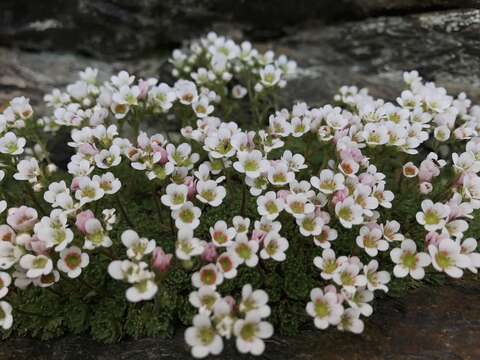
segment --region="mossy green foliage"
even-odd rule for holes
[[[119,221],[110,235],[114,243],[109,255],[101,250],[90,253],[90,264],[78,279],[71,280],[63,276],[60,282],[51,288],[44,289],[31,286],[26,290],[19,290],[12,287],[8,299],[14,307],[14,328],[0,334],[5,338],[11,335],[30,336],[46,340],[66,334],[88,334],[99,341],[106,343],[116,342],[126,337],[138,338],[148,336],[160,337],[171,335],[177,329],[189,325],[196,311],[189,303],[188,296],[192,289],[190,275],[202,265],[200,259],[194,259],[192,268],[186,269],[176,260],[160,284],[158,293],[152,301],[133,304],[126,301],[125,292],[127,285],[111,279],[106,270],[112,256],[123,259],[125,250],[120,241],[120,233],[128,227],[118,208],[115,197],[110,196],[102,200],[104,208],[117,207]],[[315,246],[310,238],[303,237],[298,231],[294,220],[283,212],[278,220],[282,223],[281,234],[290,241],[286,262],[278,263],[272,260],[261,261],[256,268],[240,267],[238,276],[232,280],[226,280],[218,289],[224,295],[230,294],[238,298],[243,284],[250,283],[255,288],[262,288],[269,294],[272,311],[271,320],[278,334],[294,335],[312,320],[305,314],[305,305],[309,300],[309,293],[312,288],[325,285],[313,263],[313,257],[321,255],[322,249]],[[159,217],[152,195],[165,184],[149,181],[127,165],[123,164],[113,170],[123,185],[120,197],[137,232],[143,236],[154,239],[168,254],[175,251],[175,236],[171,233],[168,209],[163,208]],[[392,209],[383,211],[382,221],[393,219],[400,221],[402,232],[422,246],[425,230],[416,223],[415,216],[424,197],[412,190],[417,186],[415,180],[400,177],[397,170],[404,162],[416,159],[412,156],[372,148],[367,150],[373,162],[381,156],[385,168],[378,169],[387,175],[387,188],[393,190],[396,195]],[[216,221],[222,219],[228,221],[240,213],[242,194],[240,180],[231,172],[227,180],[228,195],[221,207],[215,208],[206,207],[202,213],[201,224],[195,233],[199,238],[208,239],[208,230]],[[294,152],[303,153],[311,165],[309,173],[315,173],[326,165],[325,160],[332,157],[333,147],[329,144],[321,144],[310,134],[303,139],[290,139],[287,147]],[[365,264],[372,260],[354,244],[358,229],[344,229],[333,217],[331,225],[339,231],[338,238],[332,244],[338,255],[357,254]],[[425,282],[418,282],[411,279],[395,279],[389,284],[390,290],[387,295],[376,293],[379,297],[403,295],[407,289],[417,287],[424,283],[437,284],[445,280],[442,274],[428,274]],[[428,196],[436,200],[444,199],[444,189],[454,175],[441,176],[440,183],[434,183],[435,192]],[[31,203],[20,187],[7,187],[14,190],[9,195],[13,204]],[[247,196],[245,215],[253,220],[257,218],[255,198]],[[388,251],[377,256],[382,269],[393,270]],[[478,234],[480,230],[480,221],[471,221],[468,235]],[[93,206],[93,210],[99,217],[102,209]],[[60,171],[52,181],[65,176]],[[0,220],[4,223],[6,217],[4,213]]]

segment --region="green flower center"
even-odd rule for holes
[[[265,204],[266,211],[267,210],[269,214],[274,214],[278,212],[278,208],[274,201],[270,201]]]
[[[302,222],[302,225],[304,229],[311,232],[312,231],[315,229],[315,223],[313,219],[311,218],[304,218]]]
[[[201,278],[203,283],[207,285],[214,285],[216,281],[216,275],[215,271],[208,269],[207,270],[203,270],[201,273]]]
[[[249,323],[245,323],[240,332],[240,335],[243,340],[250,342],[254,340],[255,338],[256,332],[256,328],[255,324]]]
[[[334,273],[337,268],[337,265],[335,260],[333,259],[332,259],[324,261],[323,271],[329,274]]]
[[[328,303],[325,302],[321,300],[317,300],[315,303],[314,309],[316,316],[316,317],[323,318],[329,315],[330,313],[330,309]]]
[[[424,216],[425,222],[428,225],[434,225],[439,223],[439,218],[437,214],[435,212],[431,211],[427,211]]]
[[[236,251],[237,253],[240,257],[241,258],[245,260],[249,259],[251,256],[251,251],[247,244],[239,244],[241,245],[237,246]]]
[[[345,285],[350,286],[348,285],[353,285],[353,280],[352,276],[348,273],[346,272],[342,272],[341,275],[340,274],[342,284]]]
[[[202,191],[201,196],[209,202],[214,200],[215,198],[215,192],[211,190],[207,190],[203,192]]]
[[[244,169],[249,172],[253,172],[258,170],[259,165],[258,165],[257,161],[253,160],[246,160],[244,164]]]
[[[338,215],[340,218],[348,221],[352,220],[353,216],[352,211],[351,209],[347,207],[344,207],[340,209]]]
[[[454,261],[448,256],[448,253],[444,252],[438,252],[435,257],[436,261],[440,268],[445,269],[453,266],[454,265]]]
[[[182,210],[179,215],[180,219],[185,223],[189,223],[193,222],[194,218],[194,212],[189,209],[185,209],[187,210]]]
[[[291,203],[290,206],[291,209],[294,213],[299,214],[303,213],[304,211],[305,204],[303,202],[297,201],[295,201]]]
[[[416,255],[414,253],[406,252],[402,255],[401,259],[402,265],[409,269],[413,269],[416,267],[417,261]]]
[[[222,244],[226,243],[228,239],[225,233],[220,231],[216,231],[218,232],[214,232],[213,237],[216,242],[220,244]]]
[[[75,253],[71,253],[65,258],[65,262],[68,268],[69,268],[72,270],[76,269],[81,263],[81,258],[80,254]]]
[[[175,193],[172,198],[172,200],[173,204],[178,205],[184,203],[185,199],[185,198],[184,194],[180,193]]]
[[[46,266],[48,261],[47,259],[43,257],[38,257],[40,258],[36,258],[33,262],[33,268],[38,269],[42,269]]]
[[[213,328],[205,326],[205,327],[200,328],[198,331],[198,336],[202,344],[206,346],[212,343],[215,337],[215,333],[216,334]]]

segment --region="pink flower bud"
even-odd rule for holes
[[[193,177],[189,176],[190,177],[185,178],[185,185],[187,185],[188,189],[187,196],[188,200],[192,200],[195,196],[197,193],[196,187],[197,181]]]
[[[152,267],[156,270],[162,273],[167,271],[170,267],[172,258],[172,254],[165,254],[165,253],[161,247],[156,247],[153,252],[152,263]]]
[[[231,308],[231,310],[233,310],[235,306],[236,302],[234,298],[232,296],[228,295],[229,296],[225,296],[223,299]]]
[[[348,196],[348,189],[344,189],[336,191],[332,197],[332,204],[335,205],[344,201]]]
[[[426,194],[430,193],[433,189],[433,185],[429,182],[425,181],[421,183],[420,182],[419,189],[422,194]]]
[[[95,217],[94,213],[90,210],[86,210],[86,211],[81,212],[76,216],[76,220],[75,224],[78,230],[83,234],[87,234],[86,227],[86,222],[90,219],[96,218]]]
[[[79,189],[79,183],[80,177],[75,177],[74,179],[73,177],[70,187],[71,191],[75,191]]]
[[[205,248],[202,254],[201,255],[201,259],[206,262],[215,262],[218,256],[215,245],[212,243],[208,243]]]

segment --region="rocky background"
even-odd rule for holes
[[[261,48],[273,48],[297,60],[302,69],[299,77],[288,85],[284,101],[290,104],[296,100],[306,100],[311,106],[329,103],[338,86],[349,84],[369,87],[373,95],[394,99],[402,88],[402,71],[416,69],[427,79],[435,81],[453,93],[464,91],[480,105],[480,0],[165,0],[0,0],[0,107],[14,96],[23,95],[31,98],[34,105],[41,105],[42,95],[55,87],[61,87],[76,79],[78,71],[88,66],[98,67],[105,77],[124,68],[140,76],[157,76],[168,79],[165,62],[171,50],[181,45],[183,40],[199,36],[212,29],[238,39],[248,38]],[[433,289],[423,289],[402,301],[391,299],[380,303],[371,323],[361,337],[346,334],[309,332],[295,338],[271,340],[264,359],[416,359],[480,359],[480,353],[476,342],[480,334],[479,283],[461,282]],[[0,359],[184,359],[188,358],[181,335],[167,341],[148,339],[107,346],[96,344],[87,339],[68,338],[46,344],[26,339],[9,340],[0,346]],[[227,352],[223,358],[232,359],[236,356]]]

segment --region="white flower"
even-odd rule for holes
[[[161,200],[164,205],[168,206],[172,210],[177,210],[181,208],[187,201],[188,187],[183,184],[179,185],[175,184],[169,184],[166,188],[166,194],[161,196]]]
[[[60,258],[57,263],[58,269],[66,273],[69,278],[77,278],[81,273],[83,268],[87,267],[89,264],[89,257],[87,253],[82,253],[78,247],[74,246],[69,248],[64,249],[60,254]]]
[[[102,225],[98,219],[93,218],[86,221],[85,226],[86,231],[85,240],[83,248],[88,250],[92,250],[98,247],[109,247],[112,245],[112,241],[109,236],[105,232]]]
[[[258,241],[254,240],[249,241],[246,235],[241,234],[241,236],[237,236],[236,240],[231,247],[230,251],[232,255],[238,264],[242,264],[244,263],[249,267],[255,267],[258,262],[258,258],[257,254],[259,247]]]
[[[61,194],[68,194],[71,192],[70,191],[67,187],[65,181],[61,180],[63,181],[57,182],[53,182],[49,184],[48,189],[44,194],[44,200],[49,203],[52,204],[52,207],[58,207],[57,197]]]
[[[292,215],[297,219],[301,219],[305,217],[305,215],[312,213],[315,209],[315,206],[311,203],[309,201],[306,195],[301,193],[297,193],[295,194],[291,194],[287,196],[286,201],[285,210]]]
[[[23,250],[22,250],[17,246],[8,241],[0,241],[0,269],[8,269],[18,262],[18,261],[23,254]]]
[[[249,231],[250,223],[250,219],[239,216],[235,216],[232,221],[234,227],[238,235],[239,234],[244,234],[248,232]]]
[[[335,283],[343,287],[347,291],[351,293],[355,292],[356,287],[367,286],[367,278],[363,275],[359,275],[360,267],[358,263],[353,262],[349,261],[342,264],[340,269],[333,274],[333,279]]]
[[[37,177],[41,174],[38,162],[34,157],[29,159],[25,159],[20,161],[17,165],[17,172],[13,176],[16,180],[23,181],[28,181],[32,183],[37,182]]]
[[[431,264],[431,259],[429,255],[423,252],[417,253],[417,247],[414,241],[410,239],[406,239],[401,243],[400,248],[395,248],[390,252],[390,256],[393,262],[396,264],[393,272],[396,277],[401,278],[406,276],[409,274],[413,279],[420,280],[425,276],[425,271],[423,268]]]
[[[268,168],[267,177],[269,181],[272,185],[279,186],[285,185],[291,183],[295,180],[295,176],[293,172],[289,171],[288,164],[282,161],[283,162],[276,163]]]
[[[146,238],[140,238],[136,231],[131,230],[127,230],[122,233],[121,238],[122,243],[127,249],[127,256],[132,259],[138,261],[142,259],[146,255],[152,253],[156,246],[155,240],[149,240]]]
[[[155,282],[148,278],[140,281],[133,286],[127,289],[126,293],[126,297],[128,301],[133,302],[147,301],[152,299],[158,291],[158,287]],[[153,274],[149,274],[149,277],[153,277]]]
[[[339,270],[344,261],[347,259],[344,257],[337,259],[335,253],[332,249],[324,249],[321,256],[315,256],[313,263],[318,269],[322,270],[321,275],[322,279],[328,280],[332,279],[334,274]]]
[[[196,198],[203,203],[207,203],[211,206],[215,207],[219,206],[222,202],[226,195],[226,191],[223,186],[219,186],[216,182],[212,180],[206,181],[199,181],[197,184],[197,193]]]
[[[441,203],[434,203],[428,199],[423,201],[421,205],[423,212],[417,212],[416,217],[417,222],[425,227],[426,231],[432,231],[439,230],[443,229],[446,224],[446,220],[450,212],[450,208],[446,205]]]
[[[131,76],[125,71],[120,71],[117,75],[113,75],[111,78],[111,82],[118,88],[119,88],[126,85],[127,86],[133,83],[135,79],[135,76]]]
[[[335,206],[335,212],[338,218],[342,225],[346,228],[350,228],[354,225],[362,224],[363,219],[362,215],[363,211],[362,207],[355,203],[354,199],[352,197],[348,197],[342,202],[337,203]]]
[[[101,169],[107,169],[119,165],[121,161],[121,151],[119,147],[115,145],[112,145],[109,150],[103,149],[99,153],[95,155],[94,159],[97,167]]]
[[[269,64],[262,69],[259,72],[261,80],[261,84],[266,87],[270,87],[274,86],[279,83],[280,79],[281,79],[282,71],[274,66]]]
[[[360,310],[353,308],[348,308],[342,314],[340,322],[337,327],[341,331],[349,331],[356,334],[362,333],[364,328],[364,324],[362,320],[359,319],[360,315]]]
[[[253,311],[257,312],[260,317],[263,318],[270,316],[271,310],[268,304],[268,295],[265,291],[260,289],[254,290],[250,284],[245,284],[242,289],[242,298],[239,305],[239,311],[245,314]]]
[[[374,299],[374,295],[372,291],[365,289],[357,289],[356,293],[345,292],[343,294],[347,302],[351,307],[360,311],[361,315],[368,317],[373,313],[373,308],[369,303]]]
[[[13,132],[8,132],[1,137],[0,138],[0,153],[11,155],[18,155],[23,153],[26,143],[26,139],[21,137],[22,138],[18,138]]]
[[[244,87],[238,84],[233,87],[231,91],[232,95],[232,97],[236,99],[240,99],[244,97],[247,93],[247,89]]]
[[[227,279],[233,279],[237,274],[237,268],[239,264],[237,258],[233,256],[232,255],[232,254],[228,252],[224,252],[219,256],[218,257],[216,261],[216,264],[218,268],[223,274],[223,276]]]
[[[315,327],[319,329],[325,329],[330,325],[338,325],[344,310],[336,291],[325,291],[325,293],[319,288],[313,288],[310,293],[310,297],[311,301],[307,303],[306,308],[307,313],[314,318]]]
[[[198,314],[193,319],[193,326],[188,328],[185,332],[185,340],[188,345],[192,347],[191,352],[192,356],[196,358],[204,358],[210,354],[217,355],[221,353],[223,349],[223,342],[221,336],[219,336],[212,324],[208,316],[203,314]]]
[[[189,296],[189,302],[196,308],[197,308],[200,314],[210,315],[212,312],[215,305],[220,298],[220,294],[212,288],[208,286],[205,286],[198,289],[198,291],[192,291]]]
[[[297,224],[299,227],[300,233],[304,236],[308,237],[309,236],[319,236],[322,232],[322,228],[324,224],[324,221],[322,217],[316,215],[314,211],[313,213],[308,214],[304,217],[300,219],[296,219]]]
[[[320,172],[319,177],[313,176],[310,181],[312,185],[319,190],[326,194],[331,194],[336,191],[341,190],[345,188],[344,183],[345,179],[342,173],[338,173],[336,174],[332,171],[328,169],[325,169]]]
[[[235,322],[234,327],[234,333],[236,337],[236,344],[237,348],[240,353],[250,353],[254,355],[259,355],[263,353],[265,349],[265,344],[263,339],[270,338],[273,334],[273,326],[269,323],[265,321],[261,321],[261,317],[259,313],[255,311],[251,311],[246,315],[245,319],[240,319]]]
[[[44,255],[39,255],[25,254],[20,260],[20,265],[23,269],[27,270],[26,276],[29,278],[35,278],[39,277],[43,275],[48,275],[53,269],[53,265],[52,260],[48,257]]]
[[[471,262],[469,257],[461,252],[461,246],[457,243],[450,239],[444,238],[437,247],[434,245],[429,245],[428,249],[430,254],[433,267],[438,271],[444,272],[448,275],[454,278],[460,278],[463,274],[463,269],[471,266]]]
[[[319,235],[315,236],[313,240],[315,245],[327,249],[331,247],[331,243],[329,242],[336,240],[338,236],[338,234],[337,230],[331,228],[327,225],[322,226],[322,231]]]
[[[201,224],[199,219],[201,215],[201,211],[199,207],[194,206],[192,202],[188,201],[180,208],[172,211],[172,217],[175,221],[175,226],[179,229],[186,227],[188,227],[193,230]]]
[[[204,243],[197,238],[193,237],[193,230],[189,228],[180,228],[177,235],[176,250],[176,255],[179,259],[184,260],[190,260],[194,256],[202,254],[204,249]]]
[[[192,103],[192,107],[195,113],[198,118],[203,118],[211,114],[214,110],[214,106],[209,104],[209,99],[205,96],[200,96],[197,100]]]
[[[12,280],[9,274],[5,272],[0,272],[0,299],[4,298],[7,294],[9,290],[8,288],[10,285],[12,281]]]
[[[104,192],[106,194],[113,194],[117,193],[120,189],[121,188],[121,184],[120,180],[115,177],[111,172],[108,172],[101,175],[102,176],[94,175],[93,174],[92,181],[93,181],[98,183],[100,187]]]
[[[40,240],[44,242],[47,248],[55,247],[55,251],[59,252],[63,250],[67,245],[73,241],[74,235],[72,231],[68,227],[68,221],[66,213],[62,210],[58,209],[53,209],[49,217],[45,216],[34,227],[34,231],[38,238]]]
[[[198,271],[193,274],[191,280],[194,287],[200,288],[206,286],[216,289],[215,288],[223,282],[223,275],[218,269],[215,264],[209,264],[204,266]]]
[[[186,80],[178,80],[174,86],[176,95],[181,103],[185,105],[190,105],[198,99],[198,94],[196,86],[193,82]]]
[[[10,304],[4,301],[0,301],[0,327],[1,327],[5,330],[6,330],[10,329],[13,323],[12,310],[12,308]]]
[[[264,195],[258,197],[256,201],[257,203],[257,210],[260,216],[264,216],[271,220],[276,219],[280,213],[284,208],[284,204],[283,200],[277,197],[275,191],[269,191]]]
[[[80,177],[78,181],[78,189],[75,193],[75,198],[80,201],[81,205],[98,200],[104,196],[104,190],[100,186],[100,184],[96,181],[94,181],[87,177]]]
[[[467,268],[472,272],[476,274],[479,271],[476,269],[480,268],[480,253],[476,252],[477,247],[477,243],[476,239],[472,238],[466,238],[461,244],[461,250],[462,254],[464,254],[469,257],[471,265]]]
[[[387,241],[382,238],[382,232],[380,228],[376,226],[372,227],[366,226],[362,226],[360,229],[360,234],[356,237],[356,242],[359,247],[364,249],[367,254],[373,257],[377,256],[378,251],[387,251],[389,246]]]
[[[377,260],[371,260],[368,265],[364,266],[363,271],[366,277],[367,281],[367,286],[370,291],[379,290],[386,292],[388,292],[388,288],[385,284],[389,283],[391,279],[390,273],[386,271],[378,271],[379,264]]]
[[[245,173],[249,177],[253,179],[257,178],[264,172],[269,168],[269,161],[264,159],[262,153],[258,150],[253,150],[249,152],[243,151],[237,152],[238,161],[234,162],[233,166],[235,170],[241,173]]]
[[[6,210],[7,206],[7,202],[4,200],[0,200],[0,214],[1,214]]]
[[[404,240],[404,236],[400,233],[399,234],[400,227],[400,223],[394,220],[390,221],[388,221],[384,224],[381,224],[381,228],[383,233],[383,237],[388,241],[390,242],[397,241],[402,241]]]
[[[284,238],[280,236],[277,232],[272,231],[267,234],[263,240],[263,248],[260,253],[260,257],[263,259],[272,259],[276,261],[285,261],[286,257],[285,251],[288,249],[289,245],[288,241]]]
[[[210,227],[209,231],[213,244],[218,247],[228,247],[232,242],[236,234],[236,230],[232,227],[228,228],[226,222],[222,220],[215,222],[214,227]]]

